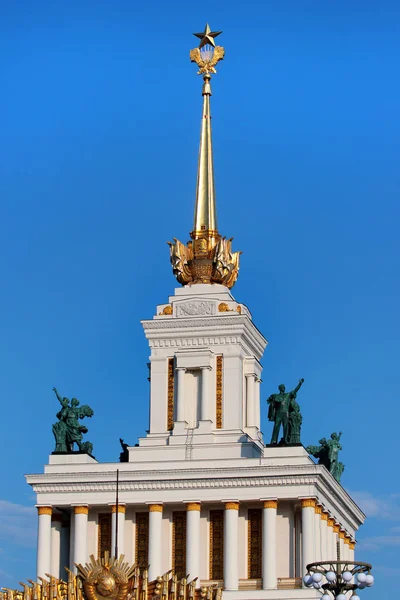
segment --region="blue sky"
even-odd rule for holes
[[[227,54],[214,79],[212,104],[219,227],[244,252],[234,297],[250,307],[256,324],[270,341],[264,357],[263,402],[281,381],[290,386],[306,378],[299,400],[304,414],[303,442],[307,445],[335,430],[343,430],[344,485],[370,516],[358,534],[358,559],[373,562],[377,585],[362,596],[374,600],[395,592],[400,542],[400,492],[398,458],[399,221],[400,86],[398,72],[400,53],[400,4],[393,0],[287,0],[201,3],[115,0],[22,1],[15,3],[0,2],[1,31],[0,102],[2,141],[0,146],[1,274],[0,398],[2,447],[0,509],[0,584],[14,585],[35,575],[35,500],[22,475],[41,471],[54,444],[51,427],[58,409],[52,387],[95,408],[89,434],[99,461],[118,460],[120,435],[133,445],[148,427],[147,345],[139,320],[153,316],[156,304],[165,302],[175,287],[165,241],[175,236],[186,241],[192,222],[201,103],[201,81],[187,54],[197,43],[190,33],[203,29],[205,22],[225,32],[219,39]],[[266,438],[272,432],[263,403],[263,427]]]

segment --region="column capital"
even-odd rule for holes
[[[317,504],[317,502],[315,498],[301,498],[301,508],[315,508]]]
[[[36,506],[38,515],[40,516],[43,515],[47,515],[51,516],[52,514],[52,506]]]
[[[340,531],[340,525],[336,523],[335,525],[334,523],[333,529],[334,533],[339,533]]]
[[[155,504],[149,504],[149,512],[163,512],[163,504],[159,503]]]
[[[339,539],[341,539],[345,540],[345,532],[343,531],[339,531]]]
[[[118,513],[126,514],[126,505],[124,504],[118,504]],[[116,513],[116,504],[112,504],[114,505],[111,505],[111,511],[112,513]]]
[[[175,366],[175,371],[186,371],[186,367],[178,366],[176,368]]]
[[[278,505],[278,500],[276,499],[271,499],[269,500],[264,500],[263,503],[263,508],[266,509],[277,509]]]
[[[329,513],[326,511],[322,511],[321,516],[321,520],[326,521],[328,521],[329,517]]]
[[[350,540],[349,545],[350,550],[354,550],[355,548],[355,541],[351,541]]]
[[[350,545],[351,541],[351,540],[350,536],[346,534],[344,538],[344,542],[346,545]]]
[[[335,524],[335,520],[331,517],[329,517],[328,520],[328,526],[333,528]]]
[[[315,510],[315,514],[323,515],[322,514],[322,506],[317,504],[314,509]]]
[[[200,511],[201,509],[201,503],[199,502],[190,502],[186,503],[186,510],[189,511]]]
[[[231,501],[229,502],[225,502],[225,509],[228,510],[239,510],[239,502],[235,501]]]
[[[73,505],[74,513],[75,515],[80,514],[88,515],[89,511],[89,506],[87,505],[75,505],[74,507]]]

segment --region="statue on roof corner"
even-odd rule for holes
[[[88,441],[83,442],[83,434],[86,434],[88,430],[86,426],[82,425],[78,420],[87,417],[93,417],[94,411],[87,405],[79,406],[79,400],[72,398],[71,401],[65,397],[61,397],[55,387],[52,387],[62,408],[56,415],[58,422],[52,425],[52,429],[56,443],[54,453],[74,453],[74,444],[78,446],[78,451],[83,453],[92,454],[93,450],[93,444]]]
[[[297,394],[304,381],[302,377],[294,390],[287,392],[284,384],[278,385],[279,393],[271,395],[267,400],[269,406],[268,415],[268,420],[274,422],[274,426],[270,444],[278,444],[279,433],[282,425],[283,431],[283,435],[279,443],[282,444],[300,444],[301,432],[302,416],[300,411],[300,407],[296,400]]]
[[[338,456],[339,452],[342,448],[340,441],[343,432],[338,433],[334,432],[331,435],[330,439],[322,438],[319,441],[319,446],[308,446],[306,449],[308,453],[318,459],[318,464],[323,464],[330,472],[336,480],[340,483],[341,476],[344,470],[344,464],[338,460]]]

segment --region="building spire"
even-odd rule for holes
[[[204,231],[211,232],[217,232],[217,222],[213,159],[211,122],[210,99],[211,95],[210,74],[205,74],[203,78],[204,82],[202,94],[203,96],[203,111],[202,115],[199,152],[196,195],[196,200],[194,218],[193,233]]]
[[[174,274],[179,282],[183,285],[195,283],[218,283],[231,288],[237,280],[239,265],[239,252],[233,253],[231,249],[232,237],[229,241],[218,233],[214,177],[210,104],[211,90],[211,74],[216,72],[215,65],[224,58],[225,51],[223,47],[215,45],[214,39],[223,32],[212,32],[207,23],[204,32],[193,34],[200,39],[199,47],[190,51],[190,59],[199,66],[198,74],[203,75],[204,84],[202,89],[203,105],[200,139],[195,208],[193,229],[190,234],[192,241],[185,245],[175,238],[173,243],[169,242],[170,248],[170,256]]]

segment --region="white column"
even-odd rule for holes
[[[314,510],[315,510],[314,534],[315,540],[315,550],[314,561],[322,561],[322,553],[321,526],[321,522],[322,506],[316,505]]]
[[[316,501],[313,499],[302,499],[301,505],[302,511],[302,577],[306,572],[306,568],[307,564],[314,562],[315,549],[314,538],[314,531],[315,511]]]
[[[335,522],[333,518],[329,516],[328,523],[328,554],[327,559],[329,560],[336,561],[336,550],[334,550],[334,532],[333,530]]]
[[[124,543],[125,522],[125,518],[126,508],[125,504],[118,504],[118,541],[117,539],[118,547],[118,554],[117,559],[121,554],[125,554]],[[111,529],[111,556],[115,557],[116,538],[116,534],[117,530],[116,525],[117,518],[116,517],[116,506],[115,504],[111,506],[112,514]]]
[[[186,514],[187,521],[186,522],[186,571],[189,576],[189,580],[194,580],[197,576],[196,588],[200,588],[200,551],[201,547],[200,542],[200,512],[201,504],[196,502],[186,504],[187,513]]]
[[[263,588],[264,590],[277,588],[277,578],[276,557],[277,553],[276,534],[277,507],[278,503],[277,500],[269,500],[264,501],[263,516],[262,547],[262,570]]]
[[[87,548],[87,535],[88,517],[89,507],[86,505],[73,506],[74,512],[74,520],[75,524],[74,529],[74,550],[73,554],[74,558],[74,563],[79,564],[85,564],[89,559]],[[74,573],[76,573],[76,568],[74,564]]]
[[[51,525],[51,568],[50,573],[53,577],[60,578],[60,568],[61,546],[61,532],[62,528],[61,515],[57,514],[52,516]]]
[[[255,426],[260,429],[260,392],[261,380],[258,378],[256,378],[255,385],[255,405],[254,403],[255,409]]]
[[[255,398],[255,377],[254,372],[250,374],[246,374],[246,427],[253,427],[255,424],[255,408],[254,404]]]
[[[354,562],[355,558],[355,543],[354,541],[350,541],[349,548],[349,561],[350,561]]]
[[[321,515],[321,538],[322,542],[321,553],[321,560],[328,560],[331,558],[330,555],[329,536],[328,538],[329,531],[328,524],[329,512],[323,511]]]
[[[38,514],[38,534],[37,557],[37,578],[41,577],[46,578],[46,573],[50,573],[51,569],[51,523],[52,507],[48,506],[37,506]]]
[[[238,590],[238,520],[239,502],[225,502],[224,535],[224,586],[226,590]]]
[[[149,511],[149,569],[148,573],[149,581],[155,580],[157,576],[162,575],[161,563],[162,541],[162,518],[163,504],[149,504]]]
[[[185,421],[185,412],[184,395],[185,373],[185,368],[176,368],[177,378],[177,421]]]
[[[333,552],[334,560],[337,560],[337,544],[340,527],[336,522],[333,528]]]
[[[340,531],[338,535],[338,537],[340,545],[340,555],[341,559],[346,559],[347,557],[345,551],[345,545],[344,543],[345,533],[344,531]]]
[[[202,367],[201,370],[201,407],[200,416],[201,414],[200,420],[210,420],[208,400],[210,385],[209,386],[210,376],[210,367]]]

